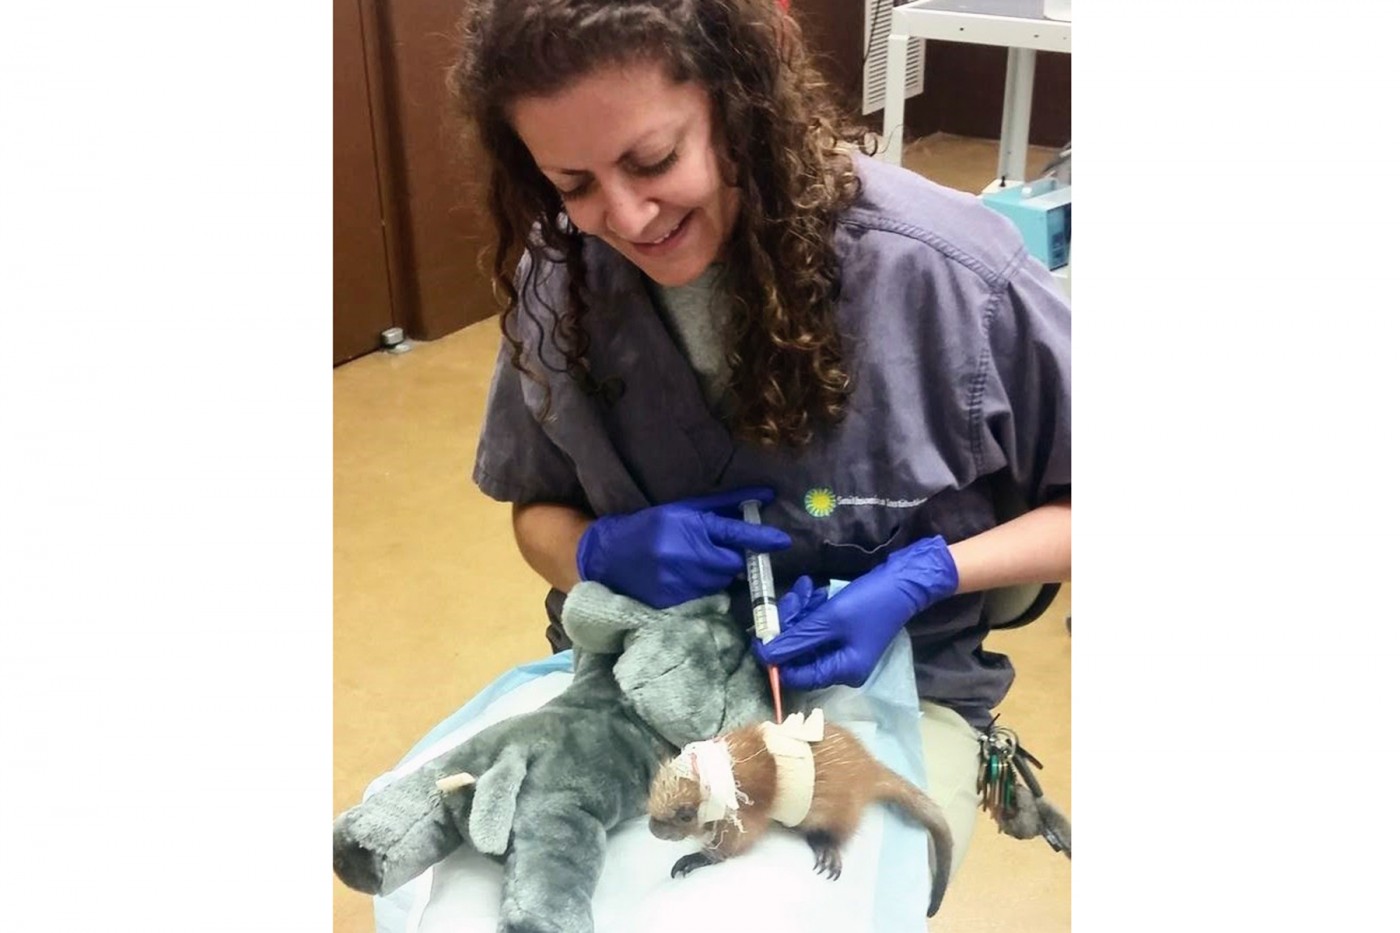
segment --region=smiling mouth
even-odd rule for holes
[[[690,213],[686,213],[672,228],[659,238],[649,241],[633,241],[634,245],[645,247],[662,245],[673,237],[681,228],[689,217]]]

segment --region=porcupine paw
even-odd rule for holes
[[[842,863],[839,845],[835,838],[828,832],[818,831],[807,834],[806,838],[816,857],[813,870],[824,873],[832,880],[839,878],[842,868]]]
[[[714,864],[714,860],[702,852],[694,852],[686,855],[676,861],[671,870],[671,877],[683,877],[699,867]]]

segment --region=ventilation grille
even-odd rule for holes
[[[869,50],[864,69],[862,114],[867,115],[883,109],[884,105],[888,51],[888,39],[891,29],[893,5],[902,5],[903,0],[863,0],[865,9],[862,53]],[[925,69],[925,41],[911,38],[906,72],[905,99],[923,92]]]

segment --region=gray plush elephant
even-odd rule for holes
[[[611,592],[598,583],[583,582],[565,600],[561,621],[575,648],[574,681],[561,694],[538,709],[495,724],[337,817],[334,823],[334,871],[347,886],[366,893],[386,895],[465,844],[505,864],[499,929],[504,932],[592,933],[591,901],[602,867],[607,832],[622,822],[643,813],[651,779],[660,763],[683,745],[773,715],[765,679],[748,650],[748,637],[729,613],[729,597],[720,594],[659,611]],[[442,790],[437,781],[465,772],[476,780],[460,789]]]

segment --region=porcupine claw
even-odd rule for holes
[[[832,881],[840,877],[842,867],[842,861],[839,847],[834,839],[829,833],[821,832],[814,832],[807,835],[807,840],[817,858],[813,869],[826,874]]]
[[[702,852],[689,853],[676,861],[671,871],[671,877],[685,876],[697,868],[716,863],[709,856]]]

